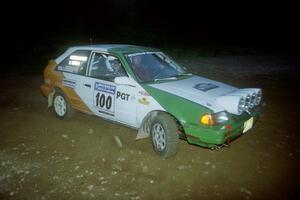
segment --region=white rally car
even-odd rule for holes
[[[178,139],[186,139],[188,143],[210,148],[217,148],[235,139],[253,127],[260,114],[260,105],[262,97],[262,91],[258,88],[241,89],[189,73],[160,50],[151,48],[131,45],[110,45],[75,46],[70,48],[54,60],[50,60],[44,71],[44,83],[41,87],[42,93],[48,97],[48,105],[53,107],[55,114],[60,118],[69,118],[72,114],[74,109],[86,113],[92,114],[134,128],[138,130],[137,139],[150,137],[156,153],[165,158],[173,155],[178,151]]]

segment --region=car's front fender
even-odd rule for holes
[[[201,105],[170,93],[163,91],[160,90],[147,85],[144,85],[145,90],[163,107],[165,111],[176,118],[176,119],[183,127],[185,130],[185,124],[196,124],[200,126],[199,122],[199,118],[204,114],[208,114],[213,112],[213,111]]]

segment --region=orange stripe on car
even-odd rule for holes
[[[88,113],[92,113],[92,111],[85,105],[81,99],[73,89],[69,87],[67,87],[62,84],[64,77],[63,73],[55,70],[55,68],[57,64],[54,60],[50,60],[44,71],[44,75],[45,83],[40,87],[43,95],[47,97],[55,88],[60,90],[66,95],[70,102],[73,108],[74,108],[83,112]]]

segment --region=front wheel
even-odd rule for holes
[[[70,104],[67,98],[61,92],[57,92],[54,94],[53,101],[53,109],[57,117],[67,119],[71,118],[71,117],[73,114],[73,109]]]
[[[176,154],[178,150],[178,138],[179,138],[177,133],[178,131],[178,127],[176,122],[174,118],[169,115],[165,113],[159,113],[152,122],[151,127],[151,139],[154,151],[159,155],[164,158],[167,158],[172,156]]]

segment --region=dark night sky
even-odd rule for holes
[[[198,1],[170,1],[148,0],[99,0],[97,1],[48,1],[31,4],[27,1],[20,3],[13,2],[9,7],[9,14],[2,13],[2,19],[5,24],[7,37],[14,36],[11,40],[25,41],[36,39],[46,39],[50,37],[63,36],[67,37],[72,34],[93,35],[101,37],[104,30],[113,30],[119,27],[127,27],[138,32],[140,29],[159,30],[169,36],[184,40],[183,36],[189,36],[188,38],[193,39],[208,40],[206,39],[235,41],[263,43],[275,41],[282,44],[291,42],[292,39],[297,39],[299,31],[297,29],[298,21],[296,11],[297,6],[282,2],[278,3],[274,1],[268,3],[263,1],[258,2],[252,1],[239,3],[235,2],[225,1],[227,3]]]
[[[76,38],[77,43],[88,43],[91,36],[97,42],[107,41],[111,42],[142,43],[147,38],[148,43],[158,46],[165,40],[169,44],[200,45],[205,43],[224,44],[237,44],[243,46],[251,45],[260,48],[269,48],[286,49],[290,52],[298,51],[299,39],[297,6],[286,1],[282,2],[251,1],[247,2],[243,1],[236,2],[188,1],[130,0],[80,1],[54,1],[18,2],[13,1],[1,7],[2,42],[8,50],[13,50],[18,54],[20,59],[36,49],[46,46],[56,45],[63,40],[71,41]],[[41,56],[37,54],[32,56]]]

